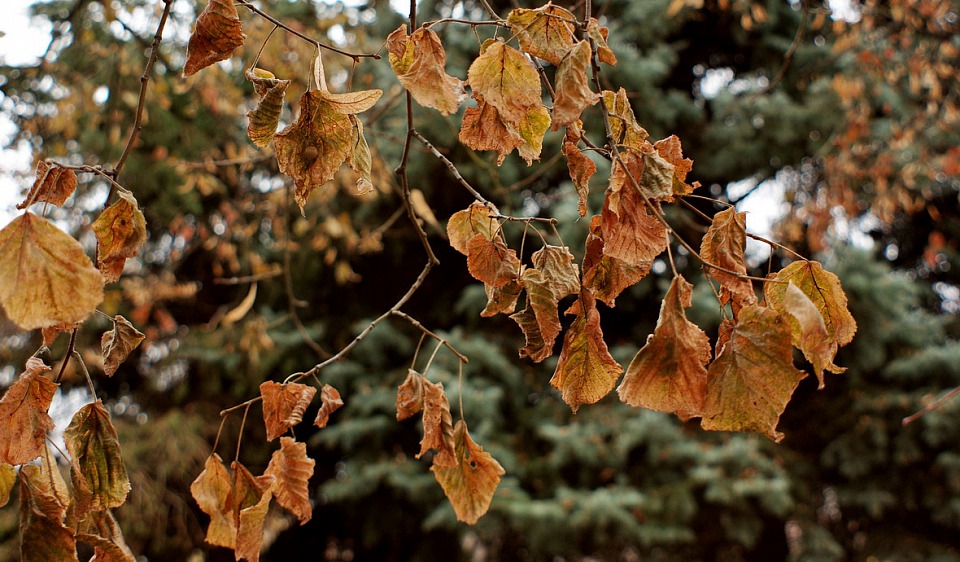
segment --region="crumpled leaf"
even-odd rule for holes
[[[302,416],[316,392],[315,387],[293,382],[283,384],[272,381],[266,381],[260,385],[260,391],[263,402],[263,415],[266,427],[267,440],[271,441],[302,421]]]
[[[530,110],[542,106],[541,87],[538,73],[529,60],[519,51],[500,41],[492,40],[486,42],[479,57],[472,63],[468,71],[468,80],[475,94],[481,96],[486,103],[494,107],[498,112],[505,124],[519,130],[521,123],[527,116]]]
[[[242,464],[235,462],[231,465],[234,471],[234,486],[233,493],[235,517],[237,528],[235,555],[237,561],[245,559],[251,562],[258,562],[263,539],[264,523],[273,491],[275,480],[272,475],[265,475],[259,479],[253,477]]]
[[[758,432],[778,443],[784,435],[776,431],[778,421],[796,387],[806,374],[794,368],[789,329],[774,309],[749,304],[742,309],[728,341],[708,369],[708,385],[706,405],[701,424],[705,430]]]
[[[69,332],[79,328],[83,323],[60,323],[47,327],[41,328],[41,332],[43,340],[43,345],[48,347],[53,344],[53,343],[59,335],[64,332]]]
[[[507,22],[518,39],[522,50],[531,55],[546,60],[555,65],[559,65],[564,57],[573,47],[576,42],[576,17],[568,10],[548,2],[545,6],[535,9],[518,8],[508,13]]]
[[[145,337],[143,333],[139,332],[133,325],[122,316],[116,315],[114,319],[114,329],[104,333],[101,339],[101,345],[104,358],[104,372],[108,377],[114,375],[120,364],[124,362],[131,352],[138,347]]]
[[[446,467],[455,465],[456,461],[455,456],[452,418],[448,400],[441,383],[432,383],[424,379],[422,383],[424,400],[423,409],[423,423],[424,435],[420,443],[422,448],[415,458],[419,458],[431,449],[436,451],[433,461],[434,466]]]
[[[508,248],[500,236],[489,239],[482,233],[478,233],[468,242],[467,263],[469,273],[478,280],[495,288],[501,287],[516,279],[520,266],[520,262],[514,250]]]
[[[814,372],[818,379],[820,389],[824,388],[824,370],[839,374],[845,372],[846,368],[839,367],[832,362],[839,345],[829,336],[822,316],[814,303],[792,282],[788,282],[782,298],[778,303],[782,305],[782,309],[774,307],[786,319],[791,330],[792,344],[801,351],[814,368]]]
[[[37,165],[35,182],[24,201],[17,205],[17,209],[21,210],[26,208],[29,203],[47,202],[60,207],[72,195],[77,186],[77,178],[74,170],[63,167],[55,163],[43,161],[38,161]]]
[[[558,301],[568,295],[580,292],[579,270],[573,256],[568,247],[564,246],[555,246],[547,244],[533,254],[531,258],[535,268],[542,272],[545,284],[549,287]]]
[[[601,216],[595,216],[591,218],[590,229],[585,242],[585,253],[582,264],[584,273],[582,285],[592,290],[595,297],[610,307],[614,307],[616,298],[626,289],[634,285],[649,273],[653,263],[652,259],[646,260],[638,266],[631,265],[617,258],[604,254],[604,244],[601,221]]]
[[[46,433],[54,428],[54,424],[47,412],[57,388],[57,384],[41,375],[50,369],[37,358],[31,358],[27,363],[26,370],[6,391],[0,401],[0,461],[13,465],[19,465],[30,461],[40,456],[45,446]]]
[[[524,144],[524,138],[512,128],[505,124],[496,108],[489,104],[480,96],[475,93],[474,96],[477,101],[477,108],[467,107],[464,114],[459,135],[459,141],[466,146],[478,151],[494,151],[498,153],[498,165],[502,164],[507,155],[515,149]]]
[[[747,274],[744,253],[746,238],[745,221],[747,213],[739,213],[731,207],[716,214],[712,223],[702,241],[700,254],[703,260],[712,264],[743,275]],[[757,303],[757,299],[750,280],[706,266],[707,273],[729,291],[734,303],[739,306]]]
[[[624,185],[620,190],[608,189],[601,215],[601,227],[604,243],[603,254],[622,260],[629,265],[641,267],[665,250],[668,243],[666,228],[647,207],[640,192],[631,185]]]
[[[776,282],[767,282],[763,288],[767,305],[777,310],[785,310],[784,297],[787,286],[786,282],[791,282],[813,302],[823,319],[829,340],[841,347],[851,342],[857,329],[855,320],[847,308],[847,298],[836,275],[823,269],[822,265],[815,261],[796,261],[784,268],[773,277]]]
[[[321,406],[317,413],[314,423],[314,425],[320,428],[325,428],[329,420],[330,415],[344,405],[344,403],[338,391],[332,386],[325,384],[321,389]]]
[[[280,439],[281,448],[273,453],[265,473],[274,477],[276,482],[274,494],[278,504],[297,517],[302,525],[308,522],[312,517],[312,507],[310,502],[309,481],[314,471],[315,461],[306,455],[306,444],[298,442],[290,437],[285,436]]]
[[[200,70],[219,61],[225,60],[231,57],[234,50],[243,44],[245,37],[242,30],[242,25],[236,7],[231,0],[211,0],[197,19],[195,29],[190,37],[187,49],[187,58],[183,72],[183,77],[191,76]]]
[[[559,65],[556,76],[556,93],[551,126],[552,130],[557,130],[562,126],[566,126],[578,121],[584,109],[596,104],[602,96],[591,90],[589,82],[589,74],[591,51],[589,42],[581,41],[567,53]]]
[[[95,402],[84,406],[74,416],[69,426],[64,432],[64,441],[72,460],[71,473],[78,514],[118,507],[124,503],[130,490],[130,483],[123,460],[116,430],[111,421],[110,416],[99,399]]]
[[[412,369],[408,369],[408,374],[405,380],[398,388],[398,393],[396,401],[397,415],[397,420],[401,421],[410,417],[422,411],[424,404],[424,393],[423,386],[425,379],[418,373]]]
[[[136,562],[136,558],[125,541],[118,523],[110,510],[106,510],[89,514],[78,527],[76,536],[78,540],[94,547],[94,556],[90,562]]]
[[[256,108],[246,114],[250,123],[247,128],[247,135],[255,145],[262,148],[268,146],[274,137],[281,117],[285,92],[291,81],[278,79],[272,73],[258,68],[250,68],[245,71],[245,77],[253,83],[256,92],[260,98]]]
[[[692,185],[686,183],[687,174],[692,170],[693,162],[690,158],[683,158],[681,142],[677,135],[672,135],[653,144],[658,153],[663,159],[672,164],[674,176],[673,181],[673,191],[674,195],[683,195],[691,193],[700,185],[697,181]]]
[[[550,381],[551,385],[561,391],[563,400],[569,405],[575,414],[581,405],[597,403],[612,390],[623,369],[612,357],[604,340],[600,324],[600,318],[595,299],[589,290],[582,290],[577,301],[566,314],[576,313],[577,317],[565,335],[557,367]]]
[[[371,153],[363,132],[363,126],[360,120],[354,116],[350,116],[353,128],[352,150],[348,156],[346,162],[358,175],[356,185],[358,194],[370,193],[374,188],[372,180],[372,158]]]
[[[460,253],[467,255],[469,242],[476,234],[483,234],[486,239],[493,239],[499,229],[499,223],[490,216],[498,214],[497,208],[475,201],[467,208],[453,214],[448,220],[446,230],[450,245]]]
[[[511,316],[519,325],[527,337],[527,345],[519,351],[520,358],[528,357],[535,362],[539,362],[552,355],[555,341],[561,330],[561,325],[559,320],[558,305],[560,298],[554,287],[557,284],[542,271],[536,268],[526,268],[521,276],[521,282],[527,293],[528,301],[527,306],[524,311]],[[529,310],[536,321],[536,329],[529,332],[532,328],[529,324]]]
[[[704,408],[708,383],[706,366],[711,360],[711,349],[709,339],[702,330],[686,318],[684,308],[690,307],[692,302],[692,285],[679,275],[674,278],[662,303],[657,325],[654,332],[631,362],[617,391],[622,401],[630,405],[677,414],[682,420],[701,415]]]
[[[627,93],[624,88],[620,88],[616,93],[609,91],[602,92],[602,99],[609,115],[608,121],[612,131],[614,142],[630,147],[641,149],[649,136],[648,132],[639,125],[633,112]]]
[[[64,525],[63,518],[66,511],[55,496],[48,479],[43,478],[40,466],[28,465],[20,468],[20,548],[21,562],[78,562],[74,533]]]
[[[378,89],[363,90],[343,93],[334,93],[322,89],[315,92],[318,98],[326,102],[334,112],[345,115],[353,115],[364,112],[373,107],[382,95],[382,90]]]
[[[455,462],[450,466],[441,466],[435,462],[431,469],[452,505],[459,521],[472,525],[487,512],[501,477],[505,472],[499,462],[471,439],[466,424],[460,419],[453,430],[453,437]]]
[[[491,317],[501,313],[506,314],[513,314],[520,294],[522,290],[522,286],[517,278],[500,287],[495,288],[488,284],[484,285],[488,301],[486,306],[481,312],[481,317]]]
[[[9,501],[12,489],[17,480],[17,472],[14,466],[5,462],[0,462],[0,507],[5,506]]]
[[[597,165],[579,149],[578,144],[581,135],[576,131],[580,127],[574,128],[568,126],[561,151],[567,159],[569,173],[579,197],[578,210],[581,218],[586,216],[588,211],[587,203],[589,192],[589,180],[597,171]]]
[[[529,357],[533,362],[540,362],[552,355],[555,339],[550,341],[548,346],[541,332],[540,325],[533,309],[529,305],[521,311],[511,314],[510,318],[516,322],[524,334],[525,338],[525,346],[519,350],[520,359]]]
[[[387,37],[386,46],[391,67],[401,83],[420,105],[436,109],[443,115],[455,114],[466,96],[463,81],[447,74],[444,68],[446,61],[445,51],[438,35],[430,28],[418,28],[412,35],[408,35],[405,24],[401,26]]]
[[[101,271],[107,284],[119,280],[126,259],[136,257],[147,238],[146,224],[144,216],[132,194],[125,191],[118,191],[119,200],[105,210],[94,222],[91,227],[97,238],[97,266]]]
[[[65,323],[76,323],[85,319],[103,299],[104,279],[85,254],[81,244],[45,219],[29,213],[23,213],[0,231],[0,301],[9,319],[25,330],[30,330]]]
[[[614,67],[617,63],[617,59],[614,53],[609,47],[607,43],[607,39],[609,31],[607,27],[601,27],[597,19],[591,17],[588,22],[587,27],[587,34],[594,42],[597,46],[597,53],[600,61]]]
[[[190,487],[191,494],[201,510],[211,518],[206,535],[206,542],[215,545],[233,549],[236,544],[236,523],[234,519],[231,506],[232,500],[232,479],[218,454],[214,453],[206,460],[204,469],[193,482]]]

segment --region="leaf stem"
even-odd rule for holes
[[[66,352],[56,379],[53,381],[57,384],[59,384],[63,376],[70,359],[75,349],[76,339],[79,328],[74,328],[71,333],[71,335]]]

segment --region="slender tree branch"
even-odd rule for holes
[[[287,203],[283,209],[283,223],[282,230],[284,239],[282,245],[282,252],[283,260],[282,271],[285,293],[287,298],[288,314],[291,320],[301,337],[302,341],[306,344],[322,359],[331,356],[321,345],[312,338],[299,316],[297,308],[306,304],[296,298],[293,285],[290,244],[289,211],[290,191],[288,182],[286,189],[287,193],[285,199]]]
[[[778,72],[770,82],[762,89],[753,94],[746,103],[751,103],[761,96],[773,90],[785,76],[794,56],[800,45],[809,19],[810,11],[806,5],[805,0],[801,0],[801,18],[796,31],[793,41],[784,56],[782,64]]]
[[[942,406],[945,403],[960,393],[960,386],[958,386],[914,414],[902,419],[902,425],[905,426],[915,421],[927,413]]]
[[[261,273],[243,276],[226,278],[215,278],[212,283],[219,285],[233,285],[244,284],[265,279],[269,279],[283,275],[283,269],[272,269]]]
[[[468,363],[469,361],[466,357],[459,352],[448,342],[421,324],[418,320],[399,310],[392,311],[392,315],[399,317],[407,321],[426,335],[436,340],[446,347],[463,363]]]
[[[417,131],[413,130],[412,136],[422,143],[433,155],[443,162],[450,172],[458,182],[462,186],[478,201],[486,205],[491,203],[486,199],[463,178],[456,166],[431,143]]]

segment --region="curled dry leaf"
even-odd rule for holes
[[[372,192],[374,188],[372,177],[372,158],[371,153],[363,132],[363,126],[359,119],[351,115],[350,119],[353,125],[352,150],[348,156],[346,162],[356,173],[358,177],[356,184],[358,194],[364,194]]]
[[[230,0],[211,0],[197,19],[195,29],[190,37],[187,49],[187,58],[183,72],[184,77],[190,76],[202,69],[219,61],[225,60],[231,57],[234,50],[243,44],[245,37],[242,30],[242,25],[235,4]]]
[[[519,350],[519,354],[520,358],[529,358],[535,362],[540,362],[552,355],[555,339],[550,341],[548,345],[543,336],[538,320],[534,311],[529,305],[521,311],[510,315],[510,318],[516,322],[524,334],[525,338],[525,346]]]
[[[579,197],[578,210],[581,218],[587,216],[588,208],[589,182],[591,178],[597,171],[596,165],[578,146],[581,135],[568,126],[561,151],[567,159],[569,173]]]
[[[757,305],[748,305],[742,309],[726,344],[708,369],[708,386],[705,410],[701,424],[703,429],[722,431],[748,431],[760,433],[779,443],[784,435],[776,431],[778,420],[796,387],[806,375],[794,367],[789,329],[775,310]]]
[[[542,272],[544,282],[552,292],[557,301],[571,294],[576,294],[580,291],[579,270],[573,256],[568,247],[564,246],[555,246],[547,244],[531,256],[535,268]]]
[[[325,428],[329,420],[329,416],[344,405],[344,403],[339,393],[334,387],[325,384],[321,389],[321,406],[314,421],[314,425],[320,428]]]
[[[24,201],[17,205],[17,209],[25,209],[29,204],[41,202],[50,203],[60,207],[72,195],[77,186],[77,178],[74,170],[62,167],[54,162],[38,161],[36,172],[36,180]]]
[[[508,14],[507,23],[519,40],[521,49],[532,56],[546,60],[558,66],[576,42],[576,18],[570,11],[548,2],[546,5],[536,9],[516,8]]]
[[[516,279],[521,265],[514,249],[509,249],[500,236],[489,240],[484,234],[479,233],[470,240],[467,247],[467,262],[468,270],[474,278],[494,288],[499,288]]]
[[[291,382],[284,384],[271,381],[266,381],[260,385],[260,391],[263,402],[263,415],[266,427],[267,441],[271,441],[302,421],[302,416],[316,392],[316,387]]]
[[[13,465],[19,465],[30,461],[40,456],[45,446],[46,433],[54,428],[53,421],[47,413],[58,385],[41,375],[50,369],[37,358],[31,358],[27,365],[27,369],[6,391],[0,401],[0,461]]]
[[[448,221],[446,229],[450,245],[459,252],[468,255],[468,243],[478,234],[483,234],[486,239],[493,239],[499,228],[499,223],[490,216],[498,214],[497,209],[491,205],[489,207],[479,202],[473,202],[468,208],[454,213]]]
[[[527,293],[528,304],[523,312],[511,316],[519,325],[527,337],[527,344],[518,352],[521,358],[528,357],[535,362],[539,362],[552,355],[555,341],[561,330],[558,308],[560,289],[554,289],[557,285],[556,281],[538,268],[527,268],[521,276],[521,282]],[[536,322],[535,330],[529,323],[531,313]]]
[[[242,464],[235,462],[231,465],[234,471],[233,508],[237,529],[235,556],[237,561],[245,559],[251,562],[258,562],[263,540],[264,523],[275,486],[275,478],[271,475],[265,475],[259,479],[254,477]]]
[[[378,89],[364,90],[341,93],[334,93],[322,89],[315,92],[319,98],[326,102],[334,112],[344,115],[353,115],[364,112],[373,107],[382,95],[382,90]]]
[[[617,59],[614,53],[609,47],[607,43],[607,39],[609,31],[607,27],[601,27],[597,19],[591,17],[588,22],[587,27],[587,36],[592,39],[597,46],[598,57],[600,61],[611,66],[616,66]]]
[[[75,414],[69,426],[64,432],[64,441],[72,460],[71,474],[76,500],[76,512],[81,516],[91,511],[100,511],[122,505],[130,490],[130,484],[122,456],[116,429],[111,422],[110,415],[99,400],[93,403],[85,405]]]
[[[126,543],[118,523],[110,510],[90,513],[78,526],[76,536],[78,540],[94,547],[94,557],[90,560],[94,562],[136,562],[136,558]]]
[[[210,517],[210,523],[208,527],[205,541],[213,545],[220,546],[233,549],[236,544],[236,523],[233,516],[231,507],[232,499],[232,480],[230,475],[219,456],[215,452],[206,460],[204,469],[191,485],[190,490],[192,496],[202,511]]]
[[[458,520],[472,525],[487,512],[501,477],[505,472],[499,462],[486,452],[470,438],[466,424],[460,419],[453,431],[454,453],[454,463],[450,466],[441,466],[435,462],[431,469],[452,505]]]
[[[847,306],[847,298],[836,275],[823,269],[822,265],[815,261],[796,261],[784,268],[773,277],[776,282],[766,282],[764,289],[765,298],[768,306],[778,310],[785,310],[784,297],[788,282],[792,283],[811,300],[822,316],[830,341],[842,346],[851,342],[857,329],[856,323]]]
[[[482,96],[483,100],[497,110],[504,123],[518,131],[522,121],[528,117],[529,111],[542,106],[540,78],[537,71],[523,53],[500,41],[490,40],[485,42],[480,55],[471,65],[468,71],[468,79],[471,87],[476,95]]]
[[[638,266],[631,265],[617,258],[604,254],[604,243],[600,215],[591,218],[590,228],[585,244],[585,254],[583,260],[583,286],[592,290],[595,297],[609,306],[614,307],[616,298],[624,290],[635,284],[648,274],[654,261],[650,259],[643,262]]]
[[[747,213],[740,213],[731,207],[716,214],[702,242],[700,256],[707,262],[745,276],[747,274],[744,255],[746,238],[745,221]],[[712,268],[706,267],[707,273],[727,289],[737,307],[757,303],[757,298],[750,281],[739,276]]]
[[[455,465],[453,429],[452,420],[448,399],[444,391],[442,383],[432,383],[424,379],[422,383],[424,392],[423,421],[424,435],[420,443],[422,450],[415,456],[419,458],[429,450],[436,450],[433,460],[434,466],[446,467]]]
[[[459,141],[466,146],[478,151],[494,151],[498,153],[497,165],[501,165],[508,154],[525,143],[519,133],[505,123],[497,109],[485,101],[482,96],[474,93],[474,97],[477,101],[477,108],[469,107],[465,110],[459,135]]]
[[[60,333],[72,331],[79,328],[83,323],[61,323],[54,325],[41,328],[41,333],[43,340],[43,345],[50,347],[56,339]]]
[[[396,401],[397,415],[397,420],[401,421],[410,417],[418,413],[423,409],[424,403],[424,392],[423,387],[425,380],[421,375],[412,369],[408,369],[408,374],[405,380],[398,388],[398,393]]]
[[[646,205],[640,192],[631,185],[624,185],[620,190],[608,189],[601,215],[601,230],[604,243],[603,251],[605,255],[621,260],[631,266],[642,267],[666,249],[669,240],[664,226]],[[656,202],[650,202],[656,207]]]
[[[660,411],[674,413],[684,420],[701,415],[704,409],[707,387],[707,365],[712,357],[709,339],[703,331],[685,317],[684,309],[692,305],[692,285],[680,276],[675,276],[663,301],[655,330],[630,364],[618,389],[618,393],[622,401],[628,404]]]
[[[455,114],[466,95],[463,81],[447,74],[444,68],[446,61],[445,51],[437,34],[430,28],[419,28],[411,35],[407,35],[406,25],[402,25],[388,36],[386,44],[390,65],[400,82],[420,105],[436,109],[443,115]]]
[[[833,363],[839,344],[829,336],[823,317],[813,302],[792,282],[788,282],[781,300],[776,301],[782,308],[775,307],[787,321],[790,327],[793,345],[801,351],[814,368],[814,372],[818,379],[820,390],[824,387],[824,370],[839,374],[845,372],[846,368],[839,367]]]
[[[589,80],[589,74],[591,51],[589,42],[581,41],[572,48],[563,59],[558,68],[556,76],[556,95],[553,108],[553,114],[551,128],[556,131],[562,126],[566,126],[578,121],[583,110],[597,103],[601,96],[590,89]]]
[[[103,299],[103,277],[93,265],[78,242],[45,219],[25,212],[0,231],[0,299],[9,319],[25,330],[29,330],[65,323],[75,323],[84,320]]]
[[[684,195],[690,193],[699,186],[699,182],[694,182],[693,186],[686,183],[686,177],[692,169],[693,162],[690,158],[683,158],[681,142],[679,138],[675,135],[670,136],[654,143],[654,147],[660,156],[668,162],[673,165],[674,178],[673,179],[673,191],[674,195]]]
[[[252,68],[245,71],[246,78],[252,82],[256,92],[260,99],[256,108],[246,114],[249,119],[247,130],[248,136],[255,145],[262,148],[268,146],[275,134],[281,117],[285,92],[291,81],[278,79],[270,72],[257,68]]]
[[[119,200],[104,211],[91,226],[97,238],[97,266],[101,271],[107,284],[119,280],[126,259],[137,256],[147,237],[145,218],[138,206],[136,199],[129,192],[119,191]]]
[[[20,545],[22,562],[74,562],[78,560],[74,533],[64,525],[63,520],[66,511],[57,499],[48,480],[43,477],[40,467],[31,465],[21,467],[19,492],[20,498]]]
[[[609,115],[608,122],[612,132],[614,142],[630,147],[639,149],[643,147],[650,134],[638,124],[628,98],[625,88],[620,88],[616,93],[609,91],[602,92],[602,99]]]
[[[273,453],[265,473],[275,478],[274,496],[278,504],[296,516],[302,526],[312,518],[312,508],[310,503],[309,486],[309,480],[314,471],[315,461],[307,456],[305,443],[296,442],[293,438],[284,436],[280,440],[281,448]]]
[[[101,345],[104,358],[104,372],[108,377],[114,375],[119,366],[144,339],[145,335],[139,331],[122,316],[116,315],[114,319],[114,329],[104,333],[101,339]]]
[[[575,414],[581,405],[597,403],[612,390],[623,369],[612,357],[604,340],[600,324],[600,318],[595,299],[588,289],[580,292],[579,299],[567,313],[575,312],[577,316],[565,335],[557,367],[549,383],[561,391],[563,400],[569,405]]]
[[[489,301],[481,313],[481,317],[490,317],[500,313],[507,314],[512,314],[515,310],[518,299],[523,287],[518,280],[515,279],[500,287],[496,288],[488,284],[484,284],[485,292]]]

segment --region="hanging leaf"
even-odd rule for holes
[[[356,184],[358,194],[363,194],[372,192],[375,189],[372,181],[372,158],[371,153],[363,132],[363,124],[354,116],[350,116],[353,127],[352,150],[348,156],[346,162],[357,174],[358,178]]]
[[[51,369],[36,358],[31,358],[27,363],[26,371],[7,389],[0,401],[0,461],[13,465],[19,465],[30,461],[40,456],[45,446],[46,433],[54,428],[53,421],[47,413],[58,385],[40,374]]]
[[[82,322],[77,323],[63,323],[41,328],[41,333],[43,340],[43,345],[49,347],[61,333],[72,331],[79,328],[82,324]]]
[[[609,115],[608,122],[612,132],[615,143],[638,149],[642,148],[649,135],[638,123],[631,107],[627,93],[624,88],[620,88],[616,93],[609,91],[602,92],[602,99]]]
[[[570,11],[548,2],[545,6],[537,9],[515,9],[508,14],[507,22],[518,39],[522,50],[530,55],[546,60],[555,65],[559,65],[564,57],[576,43],[576,18]]]
[[[499,41],[486,41],[479,57],[472,63],[468,71],[468,80],[475,94],[482,97],[485,102],[495,108],[505,123],[516,130],[527,116],[530,110],[542,106],[540,78],[536,70],[528,59],[519,51]]]
[[[581,41],[564,57],[558,68],[556,76],[556,95],[553,108],[552,130],[557,130],[562,126],[566,126],[578,121],[584,109],[596,104],[601,96],[590,89],[589,80],[589,74],[591,51],[589,43],[585,41]]]
[[[466,424],[460,419],[453,430],[453,437],[455,462],[450,466],[441,466],[435,462],[431,469],[454,508],[458,520],[471,525],[487,512],[501,477],[505,473],[501,465],[470,438]]]
[[[845,368],[839,367],[832,363],[838,348],[837,342],[830,338],[820,312],[812,301],[799,289],[789,281],[780,302],[783,308],[778,310],[787,321],[791,331],[792,342],[794,346],[801,350],[808,361],[813,365],[815,373],[818,379],[820,390],[824,387],[824,370],[839,374],[845,372]]]
[[[138,347],[146,336],[139,331],[122,316],[116,315],[114,319],[114,329],[103,334],[101,341],[102,352],[104,357],[104,372],[108,377],[114,375],[120,364],[124,362],[131,352]]]
[[[535,268],[542,272],[544,282],[549,287],[557,301],[568,295],[577,294],[580,290],[579,271],[573,255],[566,246],[555,246],[547,244],[531,256]]]
[[[20,562],[77,562],[76,543],[73,532],[63,524],[65,510],[54,496],[48,480],[42,477],[40,467],[29,465],[20,468]]]
[[[775,310],[757,305],[748,305],[742,309],[728,341],[708,369],[708,384],[706,406],[701,425],[705,430],[758,432],[779,443],[783,435],[775,430],[779,419],[798,383],[807,375],[793,366],[789,329]]]
[[[405,380],[398,388],[398,395],[396,400],[397,416],[397,420],[401,421],[410,417],[418,413],[423,409],[424,403],[424,392],[423,387],[425,380],[421,375],[412,369],[408,369],[408,374]]]
[[[420,443],[422,448],[415,458],[419,458],[431,449],[437,451],[433,459],[434,466],[448,467],[455,465],[453,427],[449,404],[442,383],[432,383],[424,379],[422,383],[424,399],[423,412],[423,423],[424,435]]]
[[[840,346],[850,343],[857,329],[855,320],[847,308],[847,298],[836,275],[823,269],[822,265],[815,261],[796,261],[784,268],[773,277],[776,282],[766,282],[764,289],[765,298],[768,306],[780,311],[785,310],[784,296],[788,281],[792,283],[812,301],[822,317],[830,341]]]
[[[119,279],[126,259],[136,257],[147,238],[146,224],[143,214],[138,207],[137,200],[127,191],[118,191],[119,199],[102,213],[91,226],[97,238],[97,266],[103,274],[106,283],[112,283]]]
[[[633,266],[619,259],[604,254],[604,241],[602,235],[601,216],[594,216],[591,220],[589,233],[585,242],[585,254],[583,260],[583,286],[592,290],[595,298],[611,307],[615,307],[615,299],[626,289],[634,285],[649,273],[653,263],[652,259],[644,261],[638,266]]]
[[[495,288],[488,284],[484,284],[485,292],[487,296],[488,300],[486,307],[481,312],[481,317],[491,317],[501,313],[506,314],[513,314],[520,294],[522,290],[522,286],[518,280],[515,279],[500,287]]]
[[[604,243],[603,251],[605,255],[621,260],[629,265],[642,267],[666,249],[668,241],[665,227],[646,205],[640,192],[632,186],[624,186],[617,191],[608,188],[601,216],[601,227]]]
[[[474,278],[495,288],[501,287],[516,279],[520,266],[520,262],[514,250],[508,248],[500,236],[490,240],[481,233],[474,236],[468,243],[467,262],[468,270]]]
[[[599,313],[596,308],[595,299],[589,290],[582,290],[578,300],[566,314],[576,313],[577,317],[565,335],[557,367],[550,384],[561,391],[563,400],[569,405],[575,414],[578,410],[580,405],[596,403],[611,391],[623,370],[610,354],[601,330]]]
[[[39,475],[53,500],[58,504],[57,513],[67,513],[68,516],[71,515],[69,508],[73,503],[73,499],[61,472],[56,458],[50,446],[46,444],[42,450],[40,460],[40,470]],[[66,524],[70,526],[69,517]]]
[[[99,399],[95,402],[84,406],[74,416],[69,426],[64,432],[64,439],[68,451],[72,459],[71,474],[77,505],[78,514],[118,507],[124,503],[130,490],[130,484],[122,457],[116,430],[111,421],[109,414]]]
[[[0,301],[9,319],[23,329],[30,330],[65,323],[76,323],[85,319],[103,299],[103,277],[93,265],[78,242],[45,219],[29,213],[23,213],[0,231]]]
[[[539,160],[542,149],[543,138],[551,122],[550,111],[545,107],[542,105],[529,109],[519,127],[519,135],[523,142],[517,147],[519,155],[526,161],[528,166],[532,165],[533,161]]]
[[[529,357],[533,362],[540,362],[552,355],[553,351],[554,340],[551,340],[548,345],[541,332],[540,325],[535,313],[531,307],[527,306],[521,311],[510,315],[510,318],[516,322],[524,334],[525,338],[525,346],[519,350],[519,355],[521,359]]]
[[[508,154],[525,142],[518,132],[504,123],[497,109],[488,103],[480,96],[474,93],[477,103],[477,108],[469,107],[465,110],[458,139],[461,143],[477,151],[494,151],[498,153],[497,166],[501,165]]]
[[[686,178],[688,174],[692,169],[693,161],[683,157],[681,142],[679,138],[675,134],[654,143],[654,146],[661,157],[673,166],[673,195],[683,195],[691,193],[700,185],[697,181],[692,185],[686,184]]]
[[[561,152],[567,159],[569,173],[579,197],[578,210],[581,218],[587,216],[588,208],[589,182],[591,177],[597,172],[596,164],[579,149],[578,144],[580,137],[572,128],[568,126]]]
[[[402,25],[388,36],[386,44],[390,65],[400,82],[420,105],[436,109],[443,115],[455,114],[466,96],[463,81],[445,73],[446,54],[438,35],[430,28],[419,28],[411,35],[407,35],[406,25]]]
[[[341,93],[334,93],[322,89],[314,92],[318,98],[326,102],[331,109],[335,112],[344,115],[353,115],[364,112],[373,107],[382,95],[382,90],[378,89],[365,90]]]
[[[0,507],[5,506],[9,501],[12,489],[17,479],[17,469],[12,465],[5,462],[0,462]]]
[[[314,421],[314,425],[320,428],[325,428],[329,420],[329,416],[344,405],[344,403],[339,393],[334,387],[325,384],[321,389],[321,406]]]
[[[309,480],[314,471],[315,461],[306,455],[306,444],[297,442],[292,438],[284,436],[280,440],[281,448],[273,453],[265,473],[275,478],[276,485],[274,490],[274,494],[278,504],[297,517],[302,525],[309,521],[312,517],[312,508],[310,503]]]
[[[31,203],[47,202],[60,207],[72,195],[77,186],[77,178],[74,170],[62,167],[58,164],[44,161],[37,161],[36,180],[24,201],[17,205],[17,209],[23,210]]]
[[[263,415],[266,427],[267,441],[271,441],[302,421],[302,416],[316,392],[316,387],[291,382],[284,384],[271,381],[266,381],[260,385],[260,391],[263,402]]]
[[[676,414],[683,420],[702,415],[707,391],[707,365],[712,357],[709,339],[703,331],[685,317],[684,308],[690,307],[692,302],[692,285],[679,275],[674,277],[669,289],[663,301],[655,330],[630,364],[618,390],[621,400],[627,404]]]
[[[715,355],[719,356],[732,334],[736,323],[734,320],[727,318],[723,318],[719,327],[718,328],[718,336],[715,348]]]
[[[257,68],[250,68],[245,71],[245,77],[253,83],[256,92],[260,99],[256,108],[246,114],[250,123],[247,128],[247,135],[255,145],[262,148],[268,146],[273,139],[282,113],[285,92],[291,81],[278,79],[270,72]]]
[[[745,223],[746,213],[739,213],[731,207],[716,214],[712,223],[702,241],[700,255],[706,262],[743,275],[747,274],[744,255],[746,236]],[[706,266],[707,273],[729,291],[736,305],[741,306],[757,303],[757,299],[750,280]]]
[[[136,558],[124,540],[121,529],[111,511],[106,510],[89,514],[78,527],[76,536],[78,540],[94,547],[94,557],[90,560],[94,562],[136,562]]]
[[[499,223],[490,216],[498,214],[497,209],[491,205],[487,206],[479,202],[473,202],[468,208],[454,213],[448,221],[446,231],[451,246],[462,254],[467,255],[469,242],[478,234],[483,234],[488,240],[493,239],[499,229]]]
[[[258,562],[263,540],[264,523],[274,488],[275,478],[271,475],[266,475],[259,480],[253,477],[242,464],[235,462],[231,465],[234,471],[234,480],[235,484],[233,492],[235,516],[237,523],[237,533],[235,555],[237,561],[244,559],[250,562]]]
[[[614,53],[609,47],[607,43],[607,39],[609,31],[607,27],[601,27],[597,19],[591,17],[588,22],[587,27],[587,34],[594,42],[597,46],[597,53],[600,61],[611,66],[616,66],[617,59]]]
[[[559,298],[553,288],[553,281],[546,278],[543,271],[535,268],[529,268],[524,270],[521,278],[521,282],[527,293],[528,301],[525,311],[530,310],[536,320],[537,328],[534,338],[534,346],[531,347],[529,338],[526,346],[520,350],[520,358],[529,357],[535,362],[539,362],[552,354],[555,341],[561,330],[558,309]],[[521,322],[525,317],[514,318],[526,334],[527,330]]]
[[[299,102],[299,115],[294,122],[273,138],[280,172],[293,178],[296,184],[295,199],[302,212],[310,193],[331,179],[340,167],[352,153],[354,148],[354,126],[349,116],[338,111],[325,98],[322,92],[315,90],[304,93]]]
[[[206,543],[233,549],[236,544],[236,524],[231,510],[232,496],[232,479],[218,454],[214,453],[206,460],[204,469],[191,485],[190,490],[192,496],[202,511],[209,516],[211,520],[206,533]]]
[[[211,0],[197,19],[195,29],[190,37],[187,49],[187,58],[183,72],[183,77],[187,77],[212,64],[230,58],[234,50],[243,45],[245,37],[242,30],[242,25],[236,7],[231,0]]]

